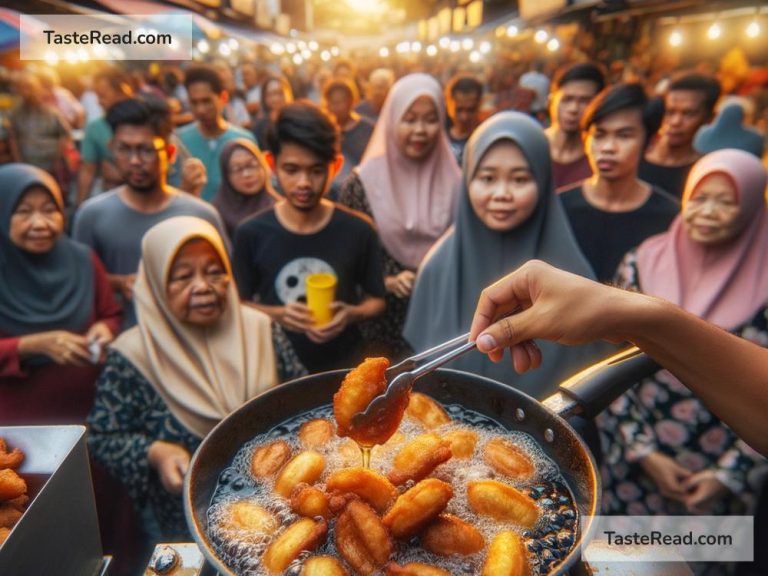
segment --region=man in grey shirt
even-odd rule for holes
[[[200,217],[214,225],[225,239],[223,224],[218,214],[211,205],[166,184],[168,168],[175,153],[174,145],[166,143],[158,116],[143,101],[128,99],[111,107],[106,118],[113,132],[110,146],[117,167],[125,183],[110,191],[86,201],[75,215],[73,237],[93,248],[106,267],[112,287],[121,298],[125,306],[124,328],[135,325],[136,319],[132,304],[132,291],[141,255],[141,244],[144,233],[157,223],[171,217],[183,215]]]

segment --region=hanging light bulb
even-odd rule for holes
[[[722,31],[720,26],[718,22],[714,22],[709,28],[707,32],[707,35],[710,40],[715,40],[720,38]]]
[[[756,38],[760,33],[760,27],[758,22],[755,18],[746,28],[746,33],[749,38]]]
[[[669,43],[672,47],[676,47],[680,46],[683,42],[683,38],[682,34],[679,30],[675,29],[669,36]]]

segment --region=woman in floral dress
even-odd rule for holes
[[[765,201],[766,171],[757,158],[740,150],[721,150],[705,156],[694,166],[687,181],[681,213],[666,233],[652,237],[626,256],[617,274],[618,285],[662,297],[721,327],[764,346],[768,344],[768,218]],[[601,416],[600,422],[605,452],[603,510],[609,514],[652,515],[750,513],[754,506],[756,483],[764,469],[765,460],[747,446],[692,393],[664,369],[615,401]]]

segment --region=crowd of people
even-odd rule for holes
[[[258,393],[301,375],[354,366],[366,356],[386,356],[395,361],[469,330],[482,289],[531,260],[541,260],[578,276],[667,299],[711,324],[768,347],[768,223],[764,153],[766,135],[750,125],[744,98],[729,102],[714,75],[682,70],[658,84],[612,81],[597,62],[568,63],[550,75],[538,64],[509,86],[463,70],[447,79],[427,72],[377,68],[361,79],[350,62],[340,61],[303,83],[247,62],[234,69],[222,62],[173,68],[153,77],[111,66],[97,70],[77,98],[49,70],[21,71],[10,89],[19,102],[4,118],[0,161],[0,421],[4,424],[87,424],[104,543],[126,574],[141,565],[141,543],[190,539],[183,517],[181,490],[192,452],[217,422]],[[756,514],[768,463],[672,374],[664,370],[636,384],[593,422],[577,422],[602,465],[606,514]],[[616,351],[622,342],[550,340],[517,348],[514,367],[475,352],[454,363],[455,368],[491,377],[543,400],[562,379]],[[337,278],[330,322],[318,324],[306,300],[306,277],[325,272]],[[542,361],[542,367],[522,374],[517,370]],[[128,525],[136,527],[136,540],[126,538]]]

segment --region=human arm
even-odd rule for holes
[[[523,372],[540,364],[542,355],[531,339],[540,338],[570,345],[580,344],[602,339],[617,343],[629,340],[662,365],[699,396],[705,404],[751,446],[764,454],[768,454],[768,394],[766,384],[768,377],[768,351],[712,325],[664,300],[599,284],[552,267],[540,261],[532,261],[483,291],[473,319],[470,338],[477,340],[478,349],[497,361],[502,359],[504,348],[511,346],[515,370]],[[520,312],[505,318],[500,318],[519,308]]]
[[[183,461],[189,462],[189,450],[170,436],[179,427],[172,419],[165,404],[152,386],[134,366],[117,352],[109,351],[105,367],[97,382],[97,389],[94,405],[88,417],[89,434],[88,443],[91,455],[125,484],[132,498],[141,502],[148,494],[152,469],[156,471],[165,489],[173,493],[178,485],[177,474],[183,475],[186,469],[183,465]]]

